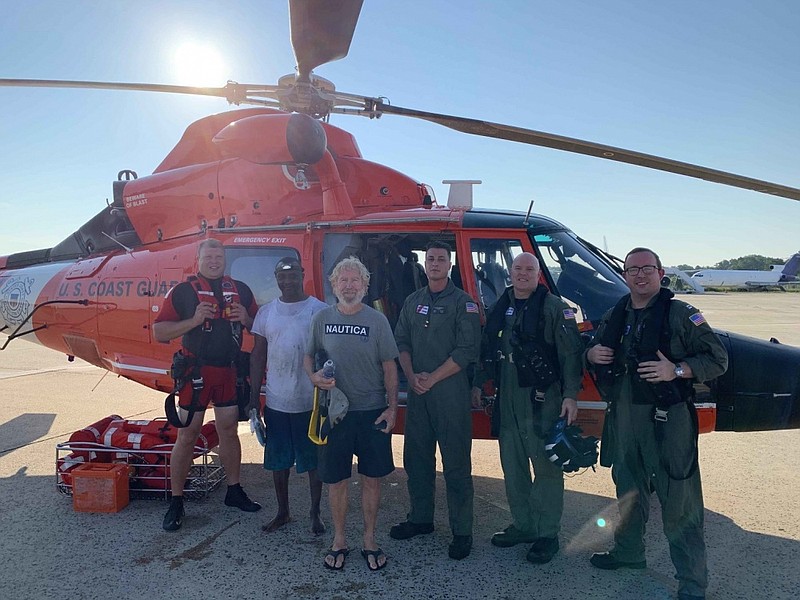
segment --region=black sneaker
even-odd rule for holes
[[[224,501],[225,505],[238,508],[243,511],[248,512],[258,512],[263,507],[258,503],[250,500],[239,483],[228,487],[225,499]]]
[[[449,557],[453,559],[460,560],[465,558],[470,554],[473,541],[472,535],[454,535],[452,543],[449,545],[448,552]]]
[[[391,527],[390,532],[390,537],[394,539],[401,540],[409,539],[418,535],[433,533],[434,527],[433,523],[423,523],[419,524],[407,520]]]
[[[538,538],[533,544],[528,551],[526,557],[527,561],[537,564],[544,564],[550,562],[557,553],[559,549],[559,542],[557,538]]]
[[[172,498],[169,508],[164,518],[162,526],[165,531],[175,531],[181,528],[185,514],[182,497],[178,496]]]

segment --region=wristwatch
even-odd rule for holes
[[[675,367],[674,371],[677,378],[683,378],[685,371],[683,367],[679,364],[678,363]]]

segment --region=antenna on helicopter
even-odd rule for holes
[[[117,239],[106,232],[102,231],[101,233],[115,243],[121,247],[128,253],[132,253],[133,249],[128,247],[122,243]]]
[[[529,223],[529,219],[532,211],[535,200],[531,200],[529,206],[527,213],[523,222],[523,226],[527,227]]]

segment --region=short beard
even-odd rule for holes
[[[351,302],[349,302],[343,298],[338,295],[340,294],[333,292],[340,304],[344,304],[346,306],[358,306],[367,294],[366,292],[362,294],[356,299]]]

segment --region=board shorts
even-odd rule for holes
[[[317,446],[308,438],[308,429],[312,411],[297,413],[288,413],[264,407],[264,418],[267,434],[266,443],[264,451],[264,469],[272,471],[288,470],[294,465],[298,474],[316,470],[318,465]]]

